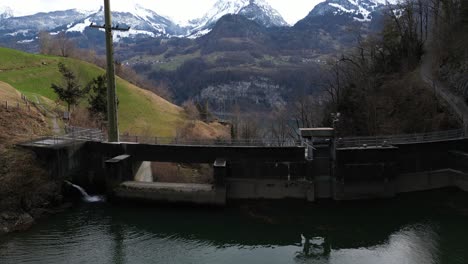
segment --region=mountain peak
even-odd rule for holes
[[[0,20],[2,19],[6,19],[14,16],[14,14],[13,10],[9,7],[3,6],[5,7],[0,7]]]
[[[271,7],[267,1],[263,0],[218,0],[208,12],[201,18],[190,21],[192,28],[192,36],[199,36],[208,33],[217,21],[222,17],[228,14],[239,14],[262,25],[267,27],[278,26],[288,26],[288,23],[283,18],[278,11]]]
[[[112,14],[112,23],[116,25],[127,26],[131,27],[129,31],[120,31],[114,33],[115,39],[118,40],[122,38],[137,37],[154,37],[176,35],[182,35],[186,32],[168,18],[164,17],[149,9],[133,1],[130,2],[118,7],[111,6]],[[75,20],[73,23],[68,25],[66,31],[69,32],[78,32],[83,33],[90,23],[104,24],[104,7],[101,5],[98,11],[96,11],[86,17],[79,20]]]
[[[242,8],[239,13],[249,19],[254,21],[267,27],[280,26],[287,26],[289,25],[283,18],[279,12],[273,8],[264,0],[250,0],[248,5]]]
[[[351,17],[356,21],[363,22],[368,22],[372,20],[372,13],[379,10],[388,4],[394,4],[398,2],[398,0],[327,0],[317,5],[309,14],[309,17],[313,16],[334,15],[332,16],[341,15],[345,15]]]

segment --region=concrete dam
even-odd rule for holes
[[[404,138],[335,138],[333,129],[301,129],[302,139],[298,144],[287,146],[239,146],[219,143],[215,145],[165,144],[151,144],[122,142],[116,143],[67,137],[40,139],[20,145],[34,151],[56,179],[67,179],[96,192],[105,192],[112,199],[219,205],[223,205],[230,200],[245,199],[301,199],[309,201],[320,199],[349,200],[393,197],[399,193],[455,187],[468,192],[468,140],[462,134],[451,131],[436,134],[412,135]],[[174,183],[153,181],[152,170],[158,167],[150,166],[150,162],[165,162],[189,164],[212,164],[212,182],[207,184]]]

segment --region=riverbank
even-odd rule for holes
[[[48,173],[41,165],[33,152],[15,146],[16,143],[26,141],[34,137],[44,135],[50,132],[46,118],[38,111],[32,107],[30,109],[14,107],[10,107],[0,106],[0,113],[0,231],[0,235],[11,232],[25,230],[32,226],[36,220],[47,215],[60,211],[63,206],[63,198],[61,192],[61,182],[50,178]],[[10,97],[15,96],[20,97],[19,94],[9,94]]]

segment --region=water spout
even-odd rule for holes
[[[80,192],[82,196],[82,200],[86,202],[91,203],[103,202],[105,201],[105,197],[103,196],[92,196],[87,193],[83,188],[68,181],[65,181],[65,183],[72,187],[76,189]]]

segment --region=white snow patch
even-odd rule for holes
[[[195,39],[203,36],[209,33],[210,31],[211,33],[211,29],[206,29],[198,31],[196,33],[189,36],[187,38],[191,39]]]
[[[87,26],[88,27],[91,23],[91,22],[90,18],[86,18],[82,23],[79,23],[72,27],[67,30],[67,32],[79,32],[83,33]]]
[[[370,21],[372,20],[368,19],[368,17],[371,12],[365,9],[361,6],[359,6],[359,13],[363,15],[364,19],[359,19],[359,21]]]
[[[353,0],[349,0],[347,1],[356,6],[358,6],[360,5],[356,2],[358,1]]]
[[[370,19],[369,19],[366,17],[363,19],[355,17],[352,18],[356,21],[363,22],[368,22],[372,20]]]
[[[391,5],[397,4],[403,1],[401,0],[372,0],[372,2],[382,5],[386,5],[387,3],[389,4],[393,4]]]
[[[146,35],[150,37],[156,37],[161,35],[156,35],[155,33],[143,30],[139,30],[131,29],[128,31],[114,31],[114,35],[113,33],[114,38],[113,42],[118,42],[123,38],[128,38],[132,36],[141,35]]]
[[[16,42],[20,44],[30,43],[34,41],[35,41],[34,37],[33,39],[30,39],[18,41]]]
[[[30,31],[28,30],[21,30],[11,33],[10,33],[4,34],[8,36],[13,36],[14,37],[18,35],[22,35],[24,36]]]
[[[349,10],[338,4],[334,3],[329,3],[329,5],[339,9],[344,12],[349,13],[353,13],[356,11],[354,10]]]

